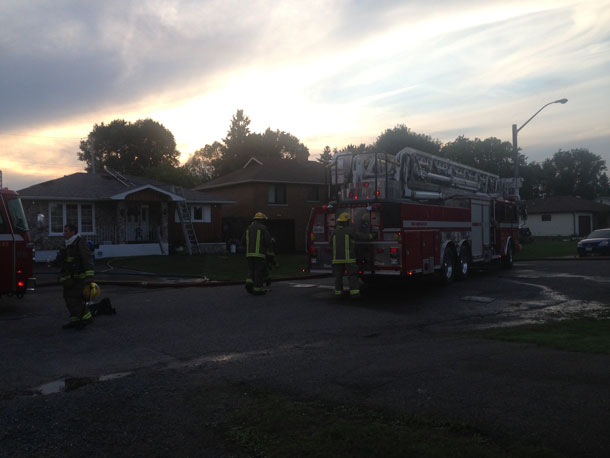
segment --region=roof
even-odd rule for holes
[[[18,191],[22,200],[63,200],[86,201],[124,200],[129,195],[146,189],[150,189],[168,196],[172,201],[179,201],[185,199],[190,203],[223,204],[235,203],[233,201],[191,190],[183,189],[184,198],[175,189],[174,185],[146,178],[127,175],[119,179],[104,171],[100,173],[76,173],[28,187]]]
[[[243,167],[218,178],[205,183],[194,188],[194,190],[205,190],[218,188],[253,182],[276,183],[304,184],[311,185],[323,185],[326,183],[325,176],[325,167],[321,163],[313,161],[308,161],[302,162],[291,159],[263,159],[251,158]]]
[[[546,213],[563,213],[586,212],[594,212],[594,213],[610,211],[610,206],[589,200],[571,196],[553,196],[545,198],[535,199],[526,202],[527,210],[529,214]]]

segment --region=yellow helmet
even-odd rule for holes
[[[345,212],[342,212],[337,218],[337,222],[346,222],[350,221],[350,217],[349,213]]]
[[[93,283],[88,284],[83,290],[83,296],[85,300],[89,301],[94,299],[99,296],[101,290],[97,283]]]
[[[254,219],[257,220],[266,220],[268,219],[266,215],[261,212],[258,212],[254,215]]]

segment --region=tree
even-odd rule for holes
[[[405,124],[400,124],[391,129],[386,129],[377,139],[374,146],[378,152],[385,152],[394,155],[402,149],[406,147],[412,147],[422,151],[434,154],[439,154],[441,143],[437,140],[433,140],[430,136],[413,132]]]
[[[455,141],[445,144],[442,148],[440,153],[442,156],[457,162],[477,168],[497,175],[504,178],[510,177],[514,175],[514,162],[512,146],[510,142],[503,142],[497,138],[491,137],[484,140],[479,139],[471,140],[460,135]],[[525,156],[519,154],[519,159],[520,167],[524,167],[526,163]]]
[[[332,159],[332,155],[330,147],[327,145],[320,156],[317,160],[320,164],[326,165],[330,163]]]
[[[559,150],[552,158],[545,160],[542,164],[541,189],[546,193],[552,195],[567,195],[578,196],[588,199],[595,199],[607,184],[607,177],[604,172],[607,168],[605,162],[601,157],[590,152],[585,147],[568,151]]]
[[[197,177],[202,181],[207,181],[217,177],[215,164],[221,159],[224,146],[216,140],[212,145],[206,144],[205,147],[198,150],[193,153],[186,162],[185,165],[189,173]]]
[[[163,164],[168,164],[175,167],[179,164],[178,158],[180,153],[176,149],[176,143],[172,133],[159,123],[150,119],[138,120],[134,123],[130,123],[118,118],[107,125],[103,123],[94,125],[86,140],[80,142],[80,152],[77,153],[79,160],[86,162],[86,171],[92,170],[92,155],[95,155],[95,169],[101,169],[106,166],[125,174],[143,175],[145,169]]]
[[[243,166],[250,157],[288,159],[308,161],[309,149],[296,137],[286,132],[278,130],[273,131],[268,127],[263,134],[251,133],[249,128],[250,120],[240,108],[232,118],[230,127],[222,144],[217,142],[210,146],[210,150],[204,151],[201,156],[205,165],[214,169],[207,170],[208,175],[215,177],[226,174]]]
[[[175,167],[168,163],[164,163],[156,166],[150,167],[144,170],[144,176],[151,179],[181,186],[185,188],[192,188],[202,183],[203,180],[199,177],[191,173],[189,169],[186,165],[179,167]]]

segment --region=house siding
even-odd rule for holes
[[[232,239],[238,239],[248,223],[252,220],[253,214],[259,211],[265,213],[269,219],[268,226],[272,234],[278,241],[278,251],[303,251],[305,247],[305,233],[310,214],[312,208],[321,204],[326,201],[326,185],[307,185],[286,183],[286,204],[274,204],[268,202],[268,190],[270,183],[254,183],[250,182],[216,189],[205,190],[205,192],[225,199],[234,200],[237,204],[225,207],[223,214],[223,236],[225,241]],[[307,201],[309,186],[317,186],[320,201],[312,202]],[[285,230],[289,230],[293,233],[286,237]]]
[[[534,236],[579,236],[579,217],[584,216],[590,218],[591,227],[593,227],[595,219],[593,213],[587,212],[579,212],[575,213],[559,213],[529,214],[527,224]],[[551,215],[551,221],[542,221],[542,215]]]

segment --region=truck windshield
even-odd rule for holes
[[[7,208],[10,220],[14,230],[23,231],[28,231],[29,229],[20,198],[14,198],[6,201]]]

